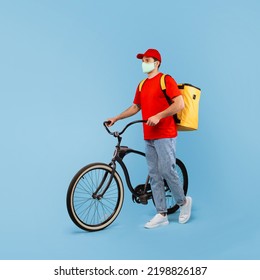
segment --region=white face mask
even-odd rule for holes
[[[148,63],[144,62],[142,62],[142,69],[144,73],[149,73],[155,69],[155,62]]]

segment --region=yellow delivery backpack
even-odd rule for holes
[[[176,122],[178,131],[189,131],[196,130],[198,129],[199,111],[199,105],[201,90],[197,87],[190,84],[185,83],[183,84],[178,84],[178,87],[182,94],[184,101],[185,106],[183,110],[182,110],[175,115],[173,116],[175,121]],[[160,85],[161,83],[161,88],[169,104],[173,104],[171,99],[166,93],[166,87],[165,78],[165,74],[161,76]],[[142,86],[146,79],[145,79],[139,83],[139,91],[141,91]]]

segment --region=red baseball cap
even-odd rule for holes
[[[152,57],[156,59],[161,62],[161,56],[159,52],[160,51],[158,51],[155,49],[149,49],[143,54],[137,54],[137,58],[139,59],[143,59],[143,57]]]

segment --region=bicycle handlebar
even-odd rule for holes
[[[146,120],[137,120],[132,122],[131,122],[126,125],[121,132],[116,131],[112,132],[110,130],[107,125],[107,124],[111,123],[108,121],[104,121],[103,124],[109,134],[115,136],[113,137],[118,137],[124,133],[128,127],[137,123],[143,123],[148,121]]]

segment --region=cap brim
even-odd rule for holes
[[[139,59],[143,59],[144,55],[145,54],[137,54],[136,58],[137,57]]]

